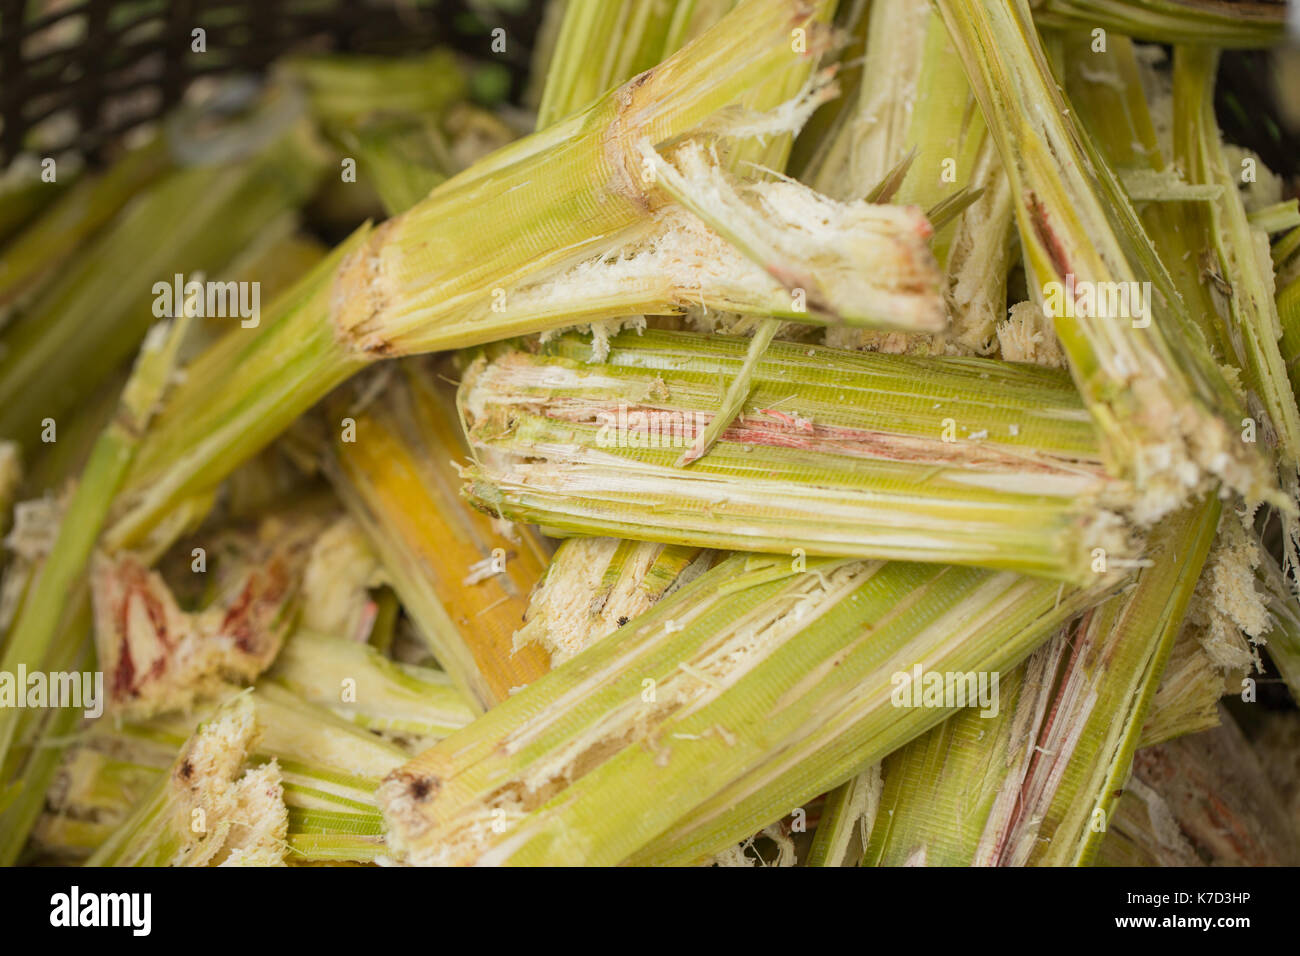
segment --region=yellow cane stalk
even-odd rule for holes
[[[384,394],[370,403],[355,401],[359,393],[348,390],[328,405],[332,437],[324,458],[326,472],[344,503],[365,530],[392,580],[393,586],[424,641],[470,704],[481,710],[492,706],[547,671],[548,657],[540,647],[514,648],[513,633],[523,621],[530,591],[545,570],[550,550],[530,529],[519,529],[515,541],[505,536],[487,516],[467,507],[458,494],[458,480],[452,461],[465,453],[453,404],[416,366],[401,364],[388,379],[377,382]]]

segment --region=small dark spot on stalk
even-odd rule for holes
[[[626,616],[620,616],[617,622],[617,626],[621,627],[628,623],[629,618]]]
[[[182,778],[188,780],[192,778],[193,774],[193,768],[192,764],[188,759],[182,763],[180,770],[180,774]]]
[[[411,780],[408,788],[411,797],[417,801],[424,801],[439,790],[439,783],[435,777],[418,777]]]
[[[646,83],[654,72],[656,68],[650,68],[635,76],[628,81],[625,88],[629,92],[635,90]]]

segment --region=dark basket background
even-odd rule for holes
[[[55,141],[41,144],[47,153],[76,148],[95,161],[114,137],[169,110],[197,77],[234,73],[257,73],[285,51],[304,48],[390,55],[421,50],[440,44],[504,64],[511,74],[513,97],[518,98],[526,79],[531,42],[540,21],[543,0],[0,0],[0,167],[17,155],[30,129],[54,117],[67,116]],[[500,26],[508,32],[506,53],[491,53],[491,31]],[[205,29],[206,53],[191,52],[192,29]]]

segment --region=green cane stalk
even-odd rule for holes
[[[1001,681],[998,714],[971,706],[884,759],[881,766],[884,782],[873,826],[856,862],[866,866],[955,866],[988,865],[999,823],[1011,812],[1032,753],[1032,741],[1026,742],[1027,721],[1042,705],[1048,689],[1040,685],[1051,676],[1044,671],[1060,638],[1056,637]]]
[[[1265,232],[1250,222],[1233,176],[1229,172],[1213,110],[1213,87],[1219,59],[1214,51],[1202,46],[1178,48],[1174,64],[1174,122],[1192,147],[1178,159],[1189,182],[1220,186],[1219,198],[1210,205],[1209,230],[1220,276],[1230,289],[1227,306],[1228,338],[1235,350],[1230,355],[1241,370],[1254,402],[1261,406],[1277,444],[1278,454],[1292,472],[1300,465],[1300,415],[1280,348],[1281,328],[1273,287],[1273,271]]]
[[[1030,659],[1027,676],[1013,675],[1011,665],[998,667],[1017,704],[1013,707],[1003,698],[995,716],[980,718],[978,707],[962,712],[886,761],[886,788],[878,797],[868,859],[898,862],[998,862],[1006,855],[1008,826],[1022,805],[1014,781],[1034,771],[1035,749],[1025,747],[1026,718],[1042,714],[1044,695],[1053,688],[1049,665],[1071,646],[1059,638]],[[1197,531],[1206,533],[1188,555],[1181,547],[1174,553],[1157,546],[1157,565],[1141,572],[1135,598],[1114,597],[1093,613],[1119,617],[1107,639],[1132,659],[1151,652],[1154,662],[1141,676],[1142,697],[1118,686],[1121,681],[1140,681],[1134,670],[1110,663],[1117,653],[1109,649],[1102,653],[1099,673],[1113,674],[1114,686],[1101,696],[1102,707],[1114,710],[1090,715],[1085,739],[1110,743],[1117,737],[1127,741],[1128,751],[1104,751],[1114,762],[1100,764],[1116,772],[1121,782],[1142,727],[1143,700],[1155,689],[1150,673],[1160,674],[1159,648],[1166,649],[1194,585],[1215,524],[1201,516]],[[635,855],[632,862],[680,864],[694,861],[725,837],[738,839],[807,799],[785,784],[797,778],[798,754],[777,763],[787,776],[766,769],[709,802],[707,812],[698,810],[663,840],[662,845]],[[885,754],[870,749],[861,755],[846,750],[842,767],[869,765]],[[1132,636],[1138,626],[1155,629],[1152,642],[1144,645]],[[752,805],[768,807],[766,819],[743,812]],[[1169,578],[1177,579],[1170,599],[1161,605],[1157,591],[1168,595]],[[1079,767],[1088,767],[1090,758],[1077,754]],[[1185,558],[1193,566],[1190,574],[1181,566]],[[1037,818],[1023,813],[1020,825]],[[1073,807],[1064,794],[1059,804]],[[887,771],[895,770],[892,789]]]
[[[1006,277],[1010,270],[1012,211],[1009,183],[942,20],[927,0],[885,0],[871,4],[865,59],[873,66],[860,86],[852,111],[848,109],[820,154],[809,181],[821,191],[838,198],[863,195],[873,183],[885,181],[905,156],[911,158],[889,201],[930,210],[932,221],[937,207],[964,192],[979,193],[972,207],[946,226],[937,225],[931,246],[946,275],[945,289],[951,328],[938,334],[908,336],[906,350],[942,354],[955,348],[963,354],[988,354],[996,346],[995,325],[1005,317]],[[889,351],[900,351],[895,337],[868,331],[834,329],[827,332],[829,344],[875,347],[887,342]]]
[[[874,765],[827,794],[815,832],[813,845],[809,853],[807,865],[817,867],[840,867],[854,865],[859,861],[879,810],[882,783],[879,765]]]
[[[13,674],[19,666],[33,670],[39,669],[73,595],[78,591],[91,554],[105,522],[111,500],[125,478],[141,438],[165,392],[175,365],[177,354],[191,318],[185,314],[170,328],[158,325],[146,341],[132,375],[122,393],[117,414],[96,442],[82,477],[64,513],[52,552],[35,578],[5,642],[0,669]],[[4,707],[0,712],[0,767],[4,764],[18,724],[18,710]]]
[[[261,329],[219,347],[194,365],[205,385],[187,383],[165,410],[119,505],[115,542],[137,541],[188,496],[210,488],[337,383],[380,357],[452,347],[627,314],[663,314],[694,306],[784,315],[815,323],[886,317],[905,326],[942,324],[921,217],[905,211],[859,205],[838,207],[791,183],[755,183],[738,188],[710,164],[698,138],[737,128],[734,107],[760,82],[799,69],[825,45],[825,33],[798,0],[750,0],[657,68],[603,98],[589,109],[495,153],[447,182],[403,215],[353,237],[334,276],[323,274],[273,306]],[[643,179],[643,146],[675,143],[667,158],[705,177],[692,188],[727,187],[717,195],[736,229],[780,238],[782,261],[753,263]],[[783,195],[782,205],[803,210],[782,227],[750,205],[749,189]],[[839,234],[805,243],[799,231],[813,216],[840,221]],[[774,120],[741,121],[740,136],[780,132],[794,121],[782,113]],[[807,54],[792,51],[790,30],[807,28]],[[805,112],[828,92],[819,85],[800,108]]]
[[[41,296],[14,327],[0,366],[0,434],[35,446],[45,419],[57,420],[136,349],[149,324],[165,313],[158,308],[156,282],[172,286],[174,275],[213,274],[250,243],[269,222],[304,199],[321,169],[321,155],[302,129],[295,130],[257,156],[218,170],[200,165],[171,174],[130,205]],[[159,230],[167,229],[167,242],[158,242]]]
[[[268,676],[310,702],[327,709],[351,723],[373,732],[414,738],[432,743],[469,724],[476,712],[466,704],[444,671],[395,662],[371,646],[328,635],[299,630],[286,642]]]
[[[674,862],[707,858],[788,813],[943,718],[951,708],[894,706],[891,688],[917,664],[934,671],[997,669],[1014,663],[1096,594],[1066,593],[1057,585],[1004,573],[911,564],[829,560],[810,563],[802,574],[783,561],[737,555],[692,582],[622,629],[618,641],[600,641],[389,777],[379,793],[394,850],[412,863],[567,864]]]
[[[1020,815],[1007,838],[1000,862],[1036,865],[1087,865],[1094,858],[1105,831],[1105,823],[1130,772],[1131,764],[1153,696],[1218,525],[1221,505],[1216,498],[1176,517],[1154,535],[1149,552],[1153,564],[1141,571],[1132,594],[1113,599],[1090,613],[1076,632],[1068,662],[1058,680],[1051,712],[1039,735],[1038,748],[1023,785]]]
[[[1018,226],[1033,295],[1048,308],[1080,392],[1104,438],[1109,466],[1138,485],[1141,521],[1156,520],[1207,488],[1214,477],[1254,502],[1267,499],[1288,510],[1264,457],[1238,438],[1242,407],[1215,363],[1121,186],[1056,85],[1024,0],[964,4],[936,0],[999,148],[1011,182]],[[1152,290],[1147,317],[1104,316],[1111,307],[1068,298],[1081,288]]]
[[[602,537],[577,537],[562,541],[533,593],[521,627],[513,636],[516,648],[535,643],[548,650],[553,666],[562,663],[609,635],[708,568],[714,558],[711,552],[695,548]]]
[[[458,398],[476,460],[466,472],[469,499],[488,513],[539,526],[553,536],[606,535],[690,546],[794,554],[878,557],[999,567],[1087,582],[1131,555],[1121,524],[1102,502],[1121,505],[1126,492],[1104,475],[1090,424],[1063,372],[975,359],[933,359],[854,352],[777,342],[757,365],[750,405],[707,456],[685,471],[671,466],[715,412],[719,388],[746,359],[743,340],[663,332],[617,335],[605,363],[588,362],[586,340],[572,335],[550,341],[539,354],[503,347],[493,359],[479,359],[465,375]]]
[[[1219,510],[1217,501],[1154,535],[1150,551],[1155,565],[1140,571],[1135,589],[1090,611],[1082,624],[1059,635],[1005,682],[1001,712],[992,715],[973,706],[884,760],[885,789],[864,858],[864,865],[1078,865],[1091,859],[1127,774],[1159,680],[1213,536]]]
[[[97,728],[85,743],[91,754],[118,754],[127,761],[126,772],[148,787],[133,806],[123,804],[120,794],[104,794],[106,782],[95,775],[116,771],[115,763],[98,759],[69,761],[65,773],[89,775],[69,782],[57,818],[60,822],[97,807],[116,824],[91,856],[90,865],[136,865],[190,859],[202,865],[213,851],[195,853],[205,842],[237,827],[262,824],[263,819],[246,816],[221,821],[211,797],[196,805],[219,818],[202,833],[191,831],[192,793],[201,793],[208,782],[196,760],[190,775],[183,772],[186,758],[202,735],[231,720],[232,711],[244,725],[243,735],[222,737],[224,749],[236,751],[224,770],[227,776],[274,762],[274,778],[288,823],[278,853],[288,861],[370,861],[384,851],[383,827],[373,797],[380,779],[403,761],[404,751],[271,683],[251,692],[197,716],[173,716],[117,729]],[[199,730],[190,735],[197,719]]]
[[[141,147],[127,152],[102,174],[83,176],[67,188],[36,222],[26,228],[6,245],[0,258],[0,311],[11,308],[19,301],[35,292],[64,266],[83,243],[107,224],[139,193],[171,169],[173,163],[165,138],[154,137]],[[37,188],[51,195],[61,188],[56,184],[40,183]]]
[[[1218,522],[1218,499],[1158,531],[1150,547],[1152,566],[1140,571],[1135,589],[1090,611],[1078,627],[1070,628],[1031,659],[1013,682],[1013,703],[991,722],[972,707],[887,759],[884,766],[885,794],[880,804],[892,812],[880,815],[865,856],[866,865],[1085,865],[1095,854],[1118,792],[1122,791],[1152,700]]]
[[[1271,2],[1227,2],[1221,0],[1039,0],[1031,0],[1034,20],[1039,26],[1087,31],[1100,28],[1147,41],[1166,43],[1201,44],[1229,48],[1270,47],[1283,39],[1285,32],[1285,5]]]
[[[752,86],[776,73],[802,70],[816,43],[805,56],[790,50],[789,29],[805,22],[814,42],[820,31],[788,2],[751,0],[663,64],[604,97],[587,110],[500,151],[435,191],[427,200],[381,228],[341,274],[335,322],[342,337],[359,351],[392,354],[457,346],[611,315],[676,311],[659,278],[640,274],[657,287],[623,292],[589,289],[584,297],[566,289],[562,302],[554,299],[555,282],[533,287],[534,277],[566,275],[564,269],[624,247],[634,236],[647,238],[646,210],[662,204],[655,177],[645,175],[643,150],[692,132],[724,106],[744,100]],[[721,308],[740,308],[739,290],[705,281],[696,285],[692,300]],[[746,45],[758,55],[734,56],[737,39],[727,34],[743,21],[751,34]],[[503,244],[483,224],[509,220],[514,241]],[[749,227],[744,210],[722,194],[735,225]],[[774,307],[781,294],[775,288],[761,295],[763,307]],[[513,192],[527,183],[528,205]],[[711,175],[699,188],[714,188]]]

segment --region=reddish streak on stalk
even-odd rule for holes
[[[172,645],[161,603],[150,589],[146,569],[132,563],[125,570],[132,580],[124,583],[124,591],[118,611],[119,629],[121,636],[121,656],[113,677],[112,694],[119,699],[128,695],[134,697],[138,695],[135,666],[131,653],[129,637],[129,614],[133,600],[137,598],[142,601],[151,626],[159,641],[170,650]],[[165,654],[157,659],[143,679],[160,677],[166,662]]]
[[[1004,857],[1009,848],[1008,840],[1017,829],[1022,816],[1026,811],[1025,801],[1026,795],[1022,785],[1006,821],[988,857],[991,865],[998,866],[1009,865]],[[1094,608],[1081,617],[1071,632],[1070,654],[1063,667],[1049,677],[1055,687],[1061,674],[1069,674],[1077,662],[1082,649],[1082,635],[1086,634],[1094,613]],[[1048,739],[1054,725],[1061,717],[1062,700],[1059,694],[1053,693],[1052,701],[1037,730],[1031,729],[1035,742]],[[1035,746],[1021,780],[1026,781],[1032,780],[1037,766],[1046,756]]]
[[[1063,278],[1069,273],[1070,269],[1065,249],[1049,222],[1046,208],[1032,191],[1029,195],[1029,203],[1034,229],[1047,249],[1056,273]]]
[[[992,446],[969,442],[948,442],[838,426],[818,424],[769,409],[760,409],[759,414],[771,418],[740,417],[725,429],[719,439],[736,444],[821,452],[889,461],[977,467],[1001,467],[1010,470],[1045,474],[1082,471],[1104,477],[1100,464],[1081,459],[1069,459],[1056,464]],[[650,405],[627,405],[625,415],[681,415],[682,421],[672,423],[671,429],[685,440],[691,440],[714,415],[708,412],[658,408]],[[593,424],[599,420],[589,407],[556,405],[544,409],[546,416],[557,421]]]
[[[239,649],[250,654],[257,654],[260,650],[254,638],[258,632],[265,633],[264,628],[254,628],[254,621],[265,607],[275,608],[289,590],[289,575],[282,561],[277,558],[269,562],[266,570],[264,583],[260,572],[253,571],[239,596],[223,618],[222,630],[232,635]]]
[[[814,427],[812,422],[798,419],[781,412],[774,411],[770,409],[760,409],[759,413],[776,419],[784,423],[801,429],[807,431],[813,431]]]

